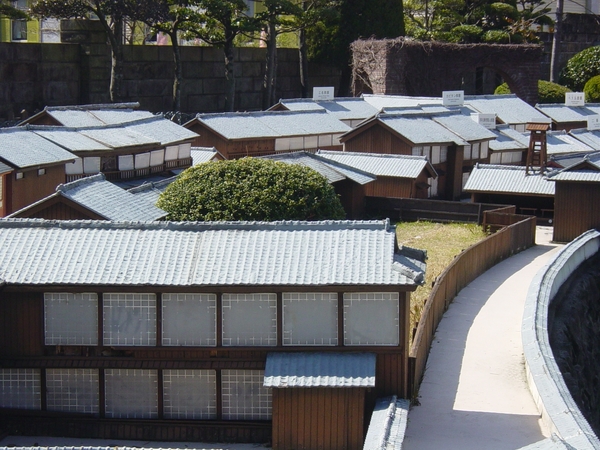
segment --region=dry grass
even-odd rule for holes
[[[411,294],[411,331],[419,321],[423,306],[431,291],[433,282],[453,260],[459,254],[465,249],[488,236],[479,225],[473,224],[456,223],[450,224],[444,224],[429,222],[404,222],[396,224],[396,232],[399,245],[404,245],[415,248],[426,250],[428,255],[426,277],[424,285]]]

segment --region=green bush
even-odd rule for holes
[[[583,50],[572,57],[561,72],[559,80],[560,84],[564,85],[575,91],[581,91],[584,87],[586,82],[591,78],[600,74],[600,45]]]
[[[565,99],[565,92],[571,92],[571,90],[564,86],[543,80],[538,80],[538,103],[564,103]],[[497,95],[510,94],[511,92],[507,84],[508,83],[503,83],[495,89],[494,94]]]
[[[483,37],[483,41],[487,43],[507,44],[511,43],[511,35],[507,31],[501,30],[489,30],[484,33]]]
[[[585,102],[600,102],[600,74],[589,79],[586,83],[583,90],[585,94]]]
[[[460,25],[455,27],[449,32],[449,36],[448,38],[449,42],[462,43],[474,43],[481,42],[481,38],[484,31],[479,27],[475,25]]]
[[[184,171],[160,196],[157,205],[169,213],[167,219],[178,221],[224,221],[253,220],[260,221],[345,219],[345,213],[338,197],[333,188],[324,177],[312,169],[298,165],[292,165],[265,159],[251,158],[238,159],[199,164]]]

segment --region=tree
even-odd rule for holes
[[[12,19],[17,20],[21,19],[22,20],[26,20],[30,18],[28,14],[24,11],[17,8],[13,6],[13,2],[6,0],[0,0],[0,15]]]
[[[111,101],[116,103],[122,99],[123,62],[123,26],[126,15],[126,0],[38,0],[32,7],[32,14],[42,17],[51,17],[61,19],[86,19],[93,15],[99,20],[107,35],[111,50],[111,76],[109,92]]]
[[[244,158],[237,160],[226,160],[196,165],[184,171],[160,196],[157,205],[169,213],[168,219],[179,221],[223,221],[246,220],[270,221],[279,220],[309,220],[342,219],[346,216],[339,199],[325,178],[312,169],[298,165],[291,165],[266,159],[252,158]]]
[[[560,83],[576,91],[581,91],[584,87],[586,82],[591,78],[600,74],[600,46],[594,46],[581,51],[568,60],[560,75]]]

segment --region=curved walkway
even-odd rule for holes
[[[537,245],[503,261],[480,276],[461,291],[450,306],[437,329],[418,397],[420,405],[410,409],[403,450],[453,449],[468,450],[515,450],[544,439],[539,413],[530,393],[526,380],[521,335],[523,308],[531,280],[540,268],[544,266],[558,246],[550,243],[553,229],[538,226],[536,238]]]

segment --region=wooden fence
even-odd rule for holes
[[[492,211],[485,211],[483,220],[487,228],[499,230],[482,241],[468,248],[455,258],[436,280],[431,293],[423,308],[421,318],[418,324],[410,350],[409,357],[409,386],[411,390],[412,398],[416,397],[425,368],[430,347],[438,325],[449,305],[457,294],[467,285],[487,270],[504,259],[535,244],[536,217],[510,214],[509,210],[514,212],[514,207],[507,207]]]

